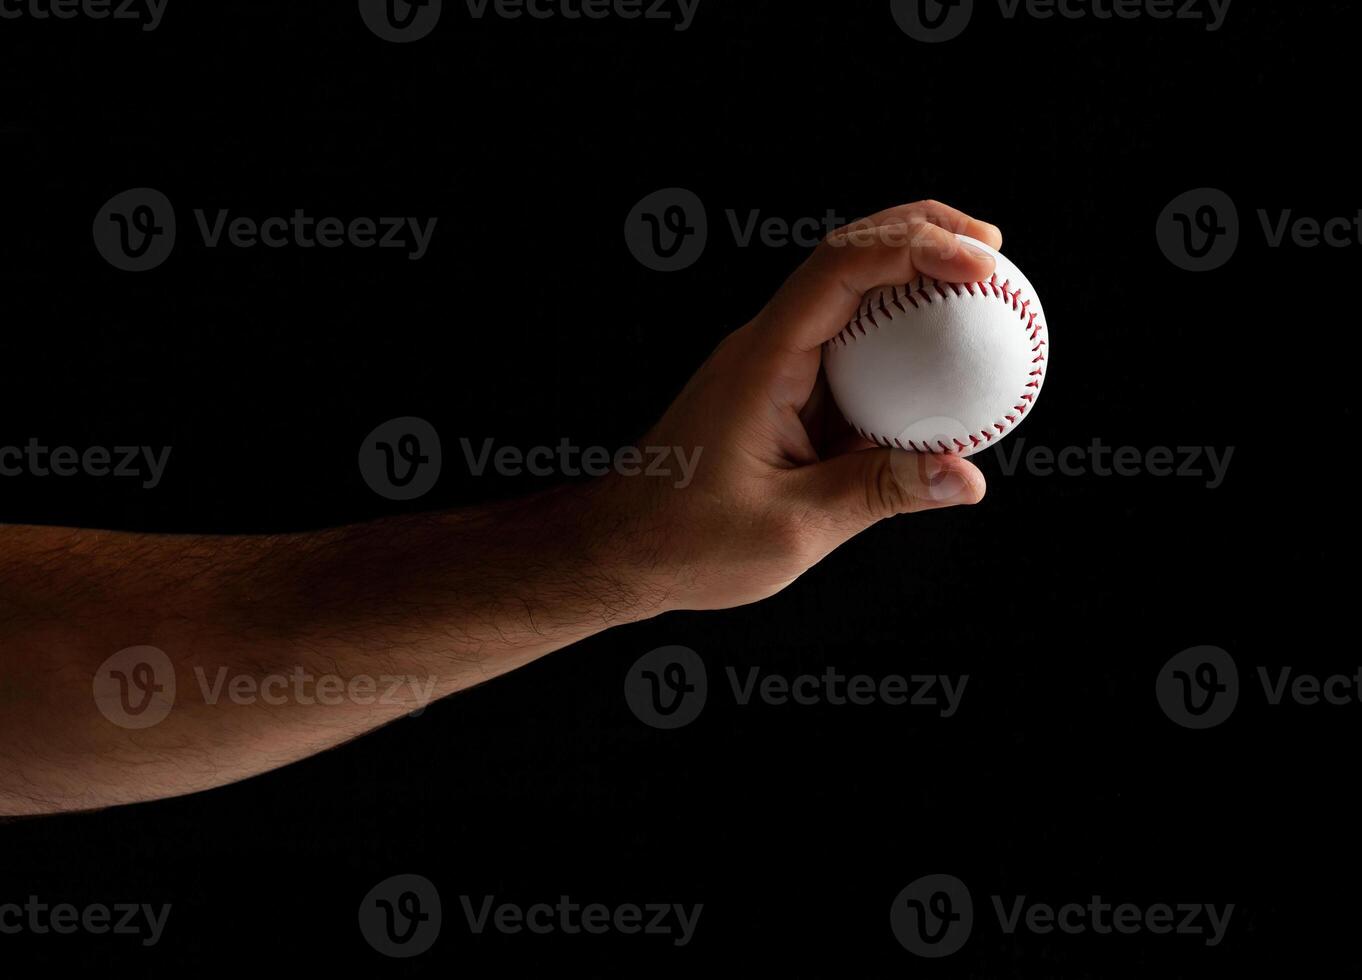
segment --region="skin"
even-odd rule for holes
[[[16,526],[0,527],[0,816],[54,813],[164,798],[228,784],[326,750],[422,707],[614,626],[681,609],[719,609],[758,601],[779,592],[848,539],[887,517],[979,502],[985,490],[982,474],[966,460],[874,448],[841,421],[820,376],[821,346],[852,318],[863,292],[927,275],[955,283],[988,279],[994,260],[958,242],[952,231],[1001,247],[999,230],[934,201],[884,211],[828,237],[755,318],[721,342],[641,445],[702,448],[693,483],[617,475],[494,506],[281,536],[175,536]],[[103,664],[120,649],[147,645],[166,652],[177,689],[171,711],[154,726],[133,729],[109,720],[92,694]],[[250,685],[297,674],[373,680],[365,698],[232,697],[215,685],[223,670]],[[412,680],[392,691],[391,675]]]

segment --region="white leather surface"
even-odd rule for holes
[[[825,364],[833,395],[847,420],[874,441],[915,451],[969,455],[984,450],[1009,434],[1035,407],[1049,362],[1049,337],[1044,312],[1033,286],[1013,263],[989,247],[965,236],[956,236],[992,254],[998,266],[992,283],[953,287],[927,279],[912,284],[916,308],[907,299],[907,288],[875,290],[862,301],[862,316],[824,347]]]

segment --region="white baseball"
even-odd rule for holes
[[[998,252],[971,238],[956,236],[994,256],[997,270],[988,283],[950,284],[927,278],[902,286],[875,289],[864,297],[856,318],[824,346],[824,361],[831,390],[844,416],[863,436],[879,445],[917,452],[969,456],[990,446],[1010,433],[1033,409],[1042,388],[1050,353],[1046,319],[1036,290],[1015,265]]]

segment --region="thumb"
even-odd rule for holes
[[[834,526],[843,527],[849,537],[888,517],[956,506],[978,504],[987,489],[984,476],[974,465],[963,458],[947,454],[935,455],[880,448],[847,454],[797,471],[802,485],[797,493],[809,504],[826,513]]]

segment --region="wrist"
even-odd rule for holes
[[[638,622],[681,607],[682,575],[672,559],[661,528],[662,503],[652,489],[636,478],[609,475],[572,488],[573,497],[567,517],[583,530],[581,551],[584,573],[600,583],[603,590],[614,595],[622,621]]]

